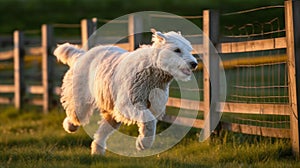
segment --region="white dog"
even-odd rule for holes
[[[109,135],[123,123],[128,125],[133,124],[137,124],[139,128],[139,135],[136,141],[136,149],[141,150],[149,148],[153,143],[155,136],[157,119],[165,114],[165,107],[168,97],[169,84],[174,77],[177,80],[187,81],[191,78],[192,70],[197,67],[197,60],[191,55],[192,47],[189,41],[188,41],[178,33],[172,31],[167,33],[158,32],[152,29],[153,36],[152,38],[153,44],[150,46],[143,46],[136,50],[131,52],[126,51],[120,48],[112,46],[98,46],[91,49],[87,52],[67,43],[59,46],[54,52],[59,61],[70,66],[70,68],[64,77],[62,87],[61,102],[66,112],[67,116],[63,123],[64,129],[68,132],[75,132],[79,126],[87,124],[94,109],[99,109],[103,119],[99,123],[99,127],[95,135],[91,147],[91,154],[105,154],[106,142]]]

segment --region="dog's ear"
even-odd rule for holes
[[[157,31],[153,28],[151,28],[150,30],[154,35],[156,32]]]
[[[158,42],[164,44],[166,40],[166,36],[162,33],[158,31],[156,31],[156,30],[152,28],[151,31],[153,33],[152,37],[152,41],[154,42]]]

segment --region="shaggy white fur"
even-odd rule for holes
[[[168,92],[169,84],[174,77],[177,80],[187,81],[191,78],[192,70],[196,68],[197,62],[195,58],[191,55],[192,47],[190,43],[180,33],[172,32],[164,33],[158,32],[152,29],[153,35],[152,39],[153,43],[151,46],[143,46],[133,52],[129,52],[117,47],[111,46],[98,46],[93,48],[86,52],[68,43],[58,46],[54,53],[58,60],[70,67],[63,80],[61,99],[61,103],[66,111],[67,116],[63,123],[64,129],[68,132],[75,132],[79,126],[87,124],[95,108],[99,109],[103,119],[99,123],[99,127],[94,136],[94,140],[91,146],[92,150],[92,154],[105,154],[106,140],[111,133],[120,126],[120,123],[129,124],[137,124],[139,128],[139,135],[136,141],[136,149],[141,150],[149,148],[153,143],[155,136],[157,118],[162,117],[165,112],[165,107],[168,97]]]

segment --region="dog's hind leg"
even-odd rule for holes
[[[102,112],[103,119],[99,122],[99,127],[97,131],[94,135],[94,140],[91,145],[91,154],[94,155],[100,154],[103,155],[105,154],[106,145],[106,141],[110,135],[114,132],[114,130],[119,128],[121,124],[120,122],[116,122],[115,119],[111,118],[113,117],[107,113],[104,113]]]

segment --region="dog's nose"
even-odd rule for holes
[[[191,62],[189,63],[191,67],[191,69],[195,69],[198,65],[198,63],[196,62]]]

